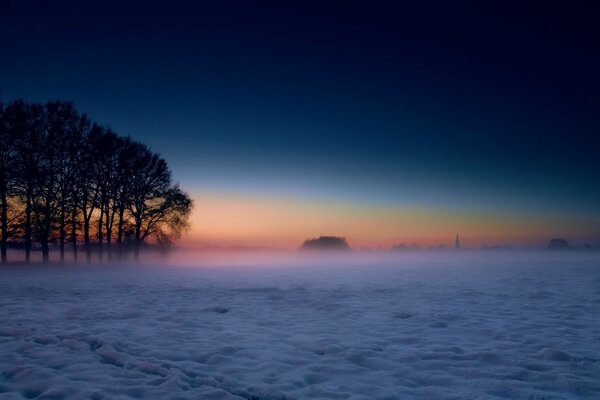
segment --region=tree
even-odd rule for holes
[[[120,258],[123,253],[123,244],[124,234],[130,218],[130,214],[126,214],[131,204],[131,194],[130,177],[136,166],[136,155],[140,152],[145,151],[145,146],[139,143],[133,141],[129,137],[122,139],[117,156],[117,163],[115,177],[115,197],[113,203],[113,208],[116,213],[117,223],[117,243]]]
[[[15,136],[8,130],[8,115],[5,111],[4,103],[0,102],[0,197],[0,233],[1,237],[0,242],[0,258],[2,263],[7,263],[7,244],[9,232],[8,209],[8,200],[14,192],[14,179],[11,173],[14,169],[14,146]]]
[[[160,198],[152,202],[152,205],[146,208],[146,215],[141,228],[140,237],[142,241],[152,237],[158,244],[165,245],[170,245],[174,240],[179,239],[182,233],[189,228],[189,217],[191,213],[192,206],[192,202],[188,195],[181,190],[178,185],[169,187]]]
[[[94,154],[101,137],[104,133],[104,129],[99,125],[94,123],[85,137],[82,144],[82,156],[79,160],[79,178],[76,183],[78,195],[79,204],[83,220],[83,232],[85,249],[86,249],[87,260],[91,262],[91,244],[90,229],[94,212],[98,206],[99,202],[100,189],[97,180],[98,176],[95,170],[97,169],[97,161]]]
[[[349,250],[350,248],[345,238],[344,237],[328,236],[321,236],[317,238],[308,239],[302,244],[301,249],[304,250]]]
[[[91,123],[87,116],[85,114],[74,116],[70,122],[70,129],[73,133],[73,140],[69,148],[69,157],[72,173],[69,185],[69,196],[67,204],[70,216],[70,229],[71,227],[70,239],[72,246],[74,260],[78,259],[78,231],[81,226],[81,218],[82,214],[80,210],[81,195],[80,191],[81,181],[88,174],[82,169],[83,161],[86,157],[84,142],[90,129]]]
[[[58,217],[58,236],[61,262],[65,260],[65,245],[67,238],[67,223],[71,223],[72,230],[71,235],[75,239],[73,249],[75,255],[77,250],[76,236],[77,222],[77,208],[75,204],[77,200],[74,189],[76,176],[80,172],[78,166],[83,135],[88,125],[87,117],[79,115],[75,109],[73,103],[67,102],[49,102],[46,106],[50,119],[49,128],[55,131],[53,146],[56,154],[55,170],[56,180],[56,197]]]
[[[132,201],[128,206],[133,220],[135,232],[135,251],[137,256],[140,247],[147,239],[152,238],[158,243],[167,244],[179,236],[188,226],[188,221],[192,206],[192,202],[188,195],[181,191],[179,187],[173,184],[170,171],[165,161],[145,147],[138,147],[139,152],[135,164],[134,173],[130,178],[130,197]]]
[[[2,263],[7,261],[6,251],[9,238],[22,241],[25,248],[25,259],[29,262],[34,241],[41,246],[44,261],[50,261],[50,244],[58,241],[61,261],[65,260],[65,247],[67,240],[71,241],[74,256],[77,260],[78,241],[83,240],[90,261],[93,241],[101,258],[105,246],[110,258],[113,239],[117,241],[121,255],[126,237],[131,233],[136,254],[144,242],[163,245],[172,244],[188,226],[193,201],[172,180],[171,173],[164,159],[143,144],[120,136],[111,129],[92,122],[84,115],[80,115],[71,102],[52,101],[42,105],[17,100],[0,107],[0,222]]]
[[[44,131],[45,119],[45,114],[42,106],[38,104],[27,104],[20,99],[9,104],[5,110],[5,120],[7,124],[8,135],[14,138],[14,156],[13,167],[10,173],[15,178],[14,195],[20,198],[24,209],[22,217],[18,222],[15,231],[19,232],[24,242],[26,261],[29,262],[34,231],[34,219],[36,190],[40,177],[40,169],[43,150],[42,135]]]

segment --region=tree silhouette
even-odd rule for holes
[[[145,243],[165,245],[173,243],[189,225],[192,200],[174,183],[166,161],[143,144],[120,136],[111,129],[90,121],[86,115],[78,113],[71,102],[52,101],[42,105],[17,100],[6,104],[0,103],[0,222],[2,263],[7,262],[7,249],[9,244],[21,245],[25,250],[25,260],[29,263],[33,244],[40,245],[43,261],[49,261],[50,248],[53,243],[58,243],[61,261],[65,261],[65,248],[67,241],[71,242],[74,259],[77,260],[78,244],[83,241],[88,261],[94,248],[101,259],[105,249],[110,259],[112,255],[112,244],[116,240],[120,257],[126,248],[133,249],[136,255]]]
[[[301,249],[304,250],[349,250],[350,248],[345,238],[344,237],[328,236],[321,236],[317,238],[308,239],[302,244]]]
[[[5,109],[4,104],[0,101],[0,195],[0,245],[1,263],[7,262],[7,244],[9,233],[9,226],[8,215],[9,209],[8,202],[9,198],[15,194],[14,189],[14,177],[12,173],[15,167],[14,164],[15,152],[14,135],[9,130],[5,115]]]

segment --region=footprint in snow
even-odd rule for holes
[[[208,308],[207,311],[213,312],[219,314],[225,314],[229,312],[230,310],[230,308],[223,307],[219,306],[215,306],[215,307]]]

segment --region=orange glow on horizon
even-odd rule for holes
[[[261,197],[253,194],[194,193],[195,207],[192,217],[192,229],[182,239],[181,246],[240,246],[291,249],[298,248],[305,239],[325,235],[345,236],[352,248],[387,248],[400,243],[416,243],[424,247],[442,244],[451,247],[456,233],[460,234],[461,242],[467,247],[479,247],[483,245],[537,245],[546,243],[547,239],[557,235],[581,232],[581,222],[569,220],[559,221],[555,218],[551,221],[539,215],[485,215],[481,213],[431,209],[417,206],[403,207],[385,207],[349,202],[317,201],[304,199]],[[558,223],[563,229],[559,232],[555,229]]]

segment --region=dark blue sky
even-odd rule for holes
[[[80,110],[120,131],[145,142],[165,156],[180,181],[191,190],[237,191],[310,198],[347,199],[387,205],[420,204],[464,210],[535,212],[600,220],[600,34],[598,9],[591,3],[544,2],[539,4],[476,2],[471,4],[454,2],[326,2],[249,2],[245,1],[185,2],[59,2],[2,0],[0,14],[0,87],[4,101],[22,97],[36,102],[55,98],[75,101]]]

